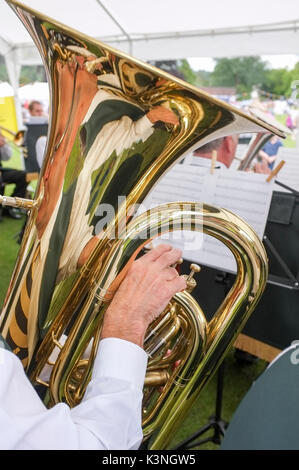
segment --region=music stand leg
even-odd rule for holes
[[[216,396],[215,415],[209,418],[209,423],[203,427],[198,431],[188,438],[177,445],[173,450],[186,449],[197,447],[207,442],[212,442],[215,444],[220,445],[223,436],[228,423],[223,420],[221,416],[222,412],[223,389],[224,385],[224,381],[225,359],[219,367],[217,373],[217,387]],[[226,297],[232,285],[232,275],[228,273],[222,272],[216,275],[215,282],[223,285],[224,289],[224,297]],[[194,441],[211,429],[214,431],[213,435],[209,437],[196,442]]]
[[[199,446],[207,442],[212,442],[215,444],[220,445],[221,441],[228,423],[221,419],[222,407],[223,391],[224,383],[224,373],[225,367],[224,362],[219,366],[217,374],[217,385],[216,398],[215,415],[209,418],[209,423],[185,440],[175,446],[172,450],[187,449]],[[211,429],[214,431],[213,435],[211,436],[195,442],[194,441]]]

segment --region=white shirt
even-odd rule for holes
[[[24,372],[21,362],[14,354],[4,349],[0,349],[0,449],[7,450],[30,450],[61,449],[81,450],[85,449],[104,450],[138,449],[142,439],[141,418],[142,391],[147,363],[147,356],[143,349],[133,343],[115,338],[106,338],[100,342],[99,349],[95,362],[91,381],[88,386],[84,397],[80,404],[71,409],[65,403],[59,403],[51,409],[47,409],[33,388]]]

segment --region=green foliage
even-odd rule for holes
[[[36,82],[46,82],[46,76],[44,67],[41,65],[36,66],[22,66],[20,76],[20,84],[23,85]],[[4,57],[0,55],[0,81],[9,81],[9,79],[5,63]]]
[[[236,87],[237,93],[247,100],[250,96],[250,93],[255,85],[256,86],[267,92],[277,96],[281,96],[290,97],[292,92],[291,85],[295,80],[299,80],[299,61],[291,71],[285,68],[275,69],[270,69],[266,62],[262,61],[260,57],[255,56],[241,57],[230,59],[226,58],[218,59],[214,71],[209,75],[210,86]]]
[[[4,82],[8,81],[8,76],[5,64],[4,57],[0,55],[0,81],[4,81]]]
[[[25,85],[30,83],[39,82],[45,82],[46,80],[45,70],[43,66],[22,66],[21,72],[20,75],[20,84]]]
[[[278,96],[285,96],[290,97],[291,93],[292,73],[286,69],[281,68],[277,69],[269,70],[266,75],[264,82],[262,86],[263,90]]]
[[[250,92],[254,85],[262,86],[267,73],[267,66],[266,62],[262,61],[260,57],[254,56],[250,56],[248,57],[239,57],[231,59],[226,58],[218,59],[214,70],[210,76],[210,82],[211,86],[236,87],[238,94],[241,94]]]
[[[197,85],[197,76],[196,72],[192,69],[189,63],[186,59],[182,59],[184,60],[179,61],[179,65],[178,69],[181,73],[183,76],[185,81],[191,84],[196,85]]]
[[[286,139],[282,141],[285,148],[296,148],[296,136],[294,135],[287,135]],[[285,126],[286,126],[286,120],[287,118],[286,114],[282,114],[284,115],[276,115],[275,118],[278,121]]]
[[[17,220],[7,217],[3,217],[3,220],[0,224],[0,294],[0,312],[2,307],[4,299],[6,294],[13,269],[20,246],[18,245],[16,240],[24,222],[25,216],[21,219]]]
[[[5,82],[9,81],[8,80],[8,77],[5,65],[4,64],[0,64],[0,81]]]
[[[197,73],[197,83],[196,81],[197,86],[201,87],[208,87],[210,83],[210,78],[211,72],[210,72],[203,70],[199,70]]]

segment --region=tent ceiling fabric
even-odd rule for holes
[[[24,0],[23,3],[69,26],[109,44],[140,59],[146,60],[173,59],[196,56],[217,57],[245,55],[284,54],[298,54],[299,33],[296,29],[299,25],[299,15],[298,2],[293,0],[252,0],[246,4],[237,0],[230,0],[211,2],[200,0],[155,0],[151,2],[140,0],[83,0]],[[4,0],[0,0],[1,27],[0,32],[0,53],[6,56],[13,48],[16,52],[16,60],[23,64],[34,64],[42,62],[26,30]]]

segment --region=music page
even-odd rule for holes
[[[264,232],[274,187],[274,182],[266,183],[266,175],[232,170],[220,169],[211,174],[208,168],[198,166],[177,164],[173,167],[158,183],[143,203],[147,210],[164,203],[180,201],[200,202],[227,209],[239,216],[253,228],[262,240]],[[184,259],[232,273],[236,273],[236,262],[231,252],[224,244],[213,237],[200,233],[185,231],[166,234],[153,242],[154,244],[165,242],[182,249]]]

